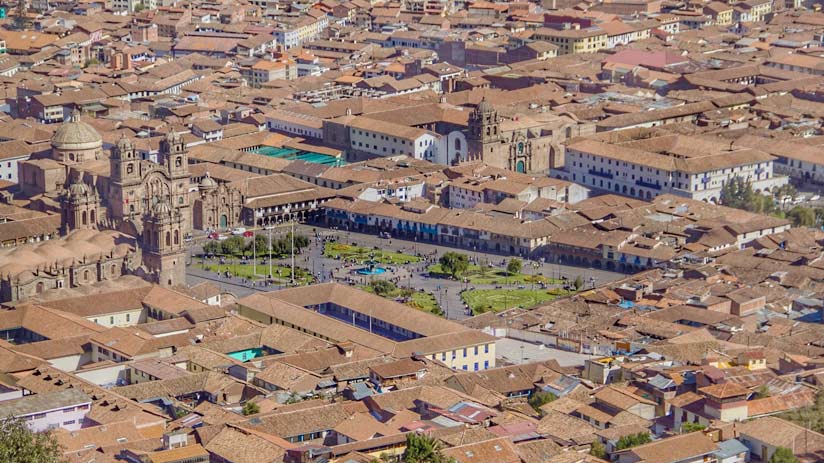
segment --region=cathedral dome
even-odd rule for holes
[[[102,139],[99,133],[91,126],[79,120],[79,115],[75,112],[68,121],[62,124],[54,133],[51,140],[51,144],[54,149],[61,150],[88,150],[102,148]]]

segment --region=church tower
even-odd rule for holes
[[[134,145],[123,135],[111,150],[110,161],[110,179],[109,212],[112,218],[119,220],[129,218],[139,217],[142,212],[140,205],[140,199],[136,194],[142,181],[141,172],[141,162],[137,155]]]
[[[483,98],[470,115],[468,122],[469,133],[467,138],[468,140],[469,156],[470,160],[479,160],[483,159],[487,156],[494,155],[497,147],[490,145],[499,144],[501,139],[500,128],[500,118],[496,110]]]
[[[188,169],[188,163],[186,146],[182,136],[171,131],[160,143],[159,152],[160,157],[159,162],[163,164],[168,170],[171,177],[175,179],[189,176]]]
[[[112,149],[110,159],[110,175],[112,180],[128,184],[135,183],[139,183],[141,178],[140,173],[140,163],[135,150],[134,146],[124,134]]]
[[[173,208],[168,204],[168,200],[158,199],[151,210],[143,219],[142,252],[143,263],[149,273],[153,275],[156,282],[163,286],[173,286],[185,284],[185,265],[184,224],[183,216],[179,208]]]
[[[99,217],[99,211],[100,199],[95,188],[90,187],[78,178],[69,187],[60,198],[63,229],[64,234],[80,229],[96,229]]]

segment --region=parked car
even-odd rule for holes
[[[254,236],[254,232],[252,231],[245,231],[243,234],[244,237],[249,238],[253,237]]]
[[[244,235],[245,232],[246,234],[246,228],[242,227],[238,227],[231,230],[232,235]]]
[[[209,239],[213,239],[214,240],[219,239],[220,236],[219,233],[215,232],[210,232],[208,236]]]
[[[811,201],[817,201],[821,198],[820,195],[817,194],[812,196],[808,199]]]

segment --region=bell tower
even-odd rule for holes
[[[171,131],[160,143],[159,152],[161,157],[160,162],[166,166],[171,177],[176,178],[188,177],[188,163],[186,146],[182,136]]]
[[[497,112],[492,105],[488,103],[484,97],[469,116],[468,125],[469,132],[467,137],[468,149],[468,158],[471,160],[485,160],[487,157],[492,158],[497,155],[497,151],[500,147],[501,136],[500,129],[500,118]]]
[[[110,160],[110,173],[112,180],[127,183],[140,182],[140,161],[137,156],[134,146],[124,134],[112,149]]]
[[[185,284],[185,248],[183,240],[184,226],[184,220],[180,209],[171,207],[166,200],[155,198],[156,202],[149,213],[143,219],[142,252],[143,263],[149,273],[153,275],[156,282],[163,286],[173,286]]]
[[[77,177],[74,183],[71,184],[68,189],[60,198],[63,229],[63,233],[67,234],[72,231],[80,229],[96,229],[99,217],[99,209],[100,199],[96,189],[90,187]]]
[[[484,143],[490,143],[500,140],[500,119],[498,114],[491,104],[488,103],[484,97],[470,115],[468,123],[470,131],[470,138]]]

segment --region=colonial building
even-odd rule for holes
[[[481,160],[491,166],[524,173],[544,173],[562,166],[564,161],[564,149],[561,143],[572,137],[595,131],[591,124],[578,124],[571,118],[548,113],[529,116],[514,116],[508,119],[503,118],[489,102],[483,99],[469,116],[467,140],[468,146],[467,161]]]
[[[175,209],[180,209],[183,220],[183,229],[187,231],[192,227],[190,221],[191,215],[188,194],[189,175],[187,154],[183,137],[170,133],[160,144],[158,163],[140,159],[133,144],[126,138],[121,138],[112,150],[110,164],[109,215],[117,223],[131,223],[134,227],[134,232],[139,232],[143,215],[151,212],[158,203],[165,202]]]

